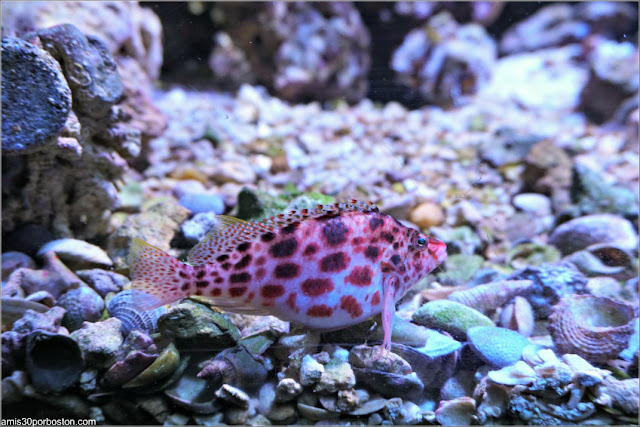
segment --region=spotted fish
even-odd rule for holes
[[[130,253],[130,263],[134,303],[143,309],[151,309],[193,295],[211,296],[216,306],[231,312],[270,315],[318,330],[332,330],[356,324],[382,312],[385,349],[390,348],[392,320],[396,303],[413,285],[446,259],[446,244],[405,226],[390,216],[381,213],[374,204],[353,200],[349,203],[338,203],[281,214],[259,222],[248,222],[223,215],[217,216],[217,225],[189,252],[186,264],[139,239],[134,239]]]

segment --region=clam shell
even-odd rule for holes
[[[159,381],[167,377],[176,371],[180,363],[180,355],[178,351],[172,343],[168,347],[164,349],[155,361],[133,379],[122,386],[124,388],[135,388],[151,384]]]
[[[122,331],[124,335],[128,335],[133,330],[140,330],[148,332],[156,331],[158,318],[168,310],[164,307],[159,307],[153,310],[146,311],[137,309],[132,301],[132,290],[126,290],[117,294],[110,299],[107,305],[107,310],[111,316],[120,319],[122,326]]]
[[[628,346],[629,340],[634,330],[634,311],[631,305],[618,302],[608,298],[589,295],[574,295],[560,299],[559,303],[554,306],[548,327],[556,347],[563,353],[574,353],[591,362],[602,362],[616,357]]]
[[[97,246],[78,239],[65,238],[51,241],[41,247],[37,254],[41,258],[46,252],[51,251],[57,254],[60,259],[71,261],[105,265],[106,266],[112,266],[113,262],[104,250]]]
[[[34,388],[41,392],[59,392],[69,387],[78,381],[84,368],[84,360],[80,349],[76,341],[66,335],[51,333],[40,330],[36,330],[27,337],[26,350],[26,369],[30,376]]]
[[[505,306],[501,312],[499,324],[502,327],[516,331],[525,337],[531,336],[535,327],[535,318],[533,309],[528,301],[524,298],[520,296],[516,296],[513,302]]]

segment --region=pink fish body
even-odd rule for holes
[[[134,303],[144,309],[151,309],[193,295],[211,296],[216,306],[232,312],[271,315],[318,330],[332,330],[356,324],[374,315],[383,313],[384,347],[390,348],[391,322],[397,301],[418,281],[446,259],[446,244],[403,225],[390,216],[380,213],[374,204],[355,201],[319,206],[315,209],[295,211],[258,222],[247,222],[227,216],[218,216],[219,222],[189,254],[188,265],[136,238],[132,244],[130,262]]]

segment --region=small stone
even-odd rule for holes
[[[266,417],[278,424],[290,424],[296,422],[297,416],[296,407],[290,403],[285,404],[277,404],[273,406]]]
[[[459,340],[466,340],[468,330],[477,326],[494,326],[493,322],[487,317],[478,311],[455,301],[443,300],[437,300],[426,303],[413,313],[412,320],[416,323],[431,328],[448,332],[455,338]]]
[[[317,361],[311,355],[306,355],[302,360],[300,371],[300,383],[305,386],[314,384],[319,381],[323,374],[325,369],[324,366]]]
[[[336,359],[332,359],[325,367],[324,373],[315,387],[315,392],[324,392],[333,393],[339,390],[343,390],[355,387],[356,380],[354,373],[349,363],[340,361]]]
[[[523,193],[516,195],[513,199],[513,205],[522,211],[543,216],[551,214],[551,202],[549,198],[541,194],[533,193]]]
[[[2,280],[6,281],[12,272],[20,268],[24,268],[35,269],[36,265],[35,261],[27,255],[21,252],[11,251],[13,252],[6,252],[2,253],[1,261],[2,275]]]
[[[285,378],[278,383],[276,390],[276,400],[279,402],[287,402],[293,400],[297,396],[301,394],[303,389],[301,385],[292,378]]]
[[[129,279],[125,276],[112,271],[110,271],[99,269],[91,269],[87,270],[79,270],[75,273],[101,296],[104,298],[108,293],[112,292],[117,293],[121,291],[124,285],[128,283]]]
[[[178,203],[182,206],[192,211],[192,213],[197,214],[207,212],[211,212],[219,215],[223,213],[225,209],[224,200],[222,196],[216,194],[194,193],[186,193],[179,199]]]
[[[85,322],[81,329],[71,333],[71,338],[77,341],[81,349],[86,362],[91,365],[97,368],[107,368],[113,364],[117,353],[123,343],[123,338],[121,332],[121,323],[119,319],[115,318],[110,318],[104,321],[93,323]]]
[[[256,175],[250,165],[245,162],[235,161],[223,161],[217,165],[216,169],[212,172],[212,178],[220,183],[235,182],[243,184],[252,183],[256,180]]]
[[[514,364],[520,360],[524,348],[531,343],[528,339],[516,332],[508,329],[495,327],[487,327],[481,326],[479,327],[471,328],[467,333],[471,347],[478,356],[487,363],[493,366],[501,368]]]
[[[58,299],[57,305],[65,308],[66,312],[64,317],[62,323],[69,331],[74,331],[80,328],[85,321],[90,322],[94,322],[100,319],[103,313],[105,305],[103,300],[98,293],[88,286],[80,286],[79,288],[73,289],[67,292]]]
[[[181,229],[184,236],[191,244],[195,244],[202,240],[205,236],[217,223],[215,212],[203,212],[197,214],[192,218],[181,225]]]
[[[416,206],[411,212],[408,219],[422,229],[427,229],[433,226],[441,225],[444,221],[444,212],[440,205],[432,202],[425,202]]]

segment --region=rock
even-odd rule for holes
[[[1,261],[2,275],[2,281],[6,281],[9,277],[12,272],[20,268],[28,268],[34,270],[36,269],[36,265],[34,260],[30,257],[22,252],[11,251],[2,253]]]
[[[217,222],[215,212],[202,212],[204,213],[199,213],[189,220],[185,221],[181,226],[182,233],[190,244],[194,245],[203,239],[206,234]]]
[[[91,366],[99,368],[106,368],[112,365],[123,341],[121,330],[121,323],[119,319],[115,318],[111,318],[104,321],[93,323],[85,322],[81,329],[71,333],[71,337],[77,341],[82,351],[85,361]]]
[[[222,197],[216,194],[194,193],[187,193],[182,195],[178,201],[180,205],[190,210],[194,214],[209,212],[214,213],[218,215],[224,213],[225,207],[224,201]]]
[[[633,250],[637,248],[638,244],[638,236],[631,222],[619,216],[610,214],[602,214],[600,215],[590,215],[577,218],[562,224],[555,229],[549,238],[549,243],[557,247],[565,255],[586,248],[591,245],[605,243],[614,245],[623,250]]]
[[[39,313],[32,310],[27,310],[21,319],[16,321],[13,326],[12,331],[22,335],[28,334],[36,330],[39,330],[56,333],[60,333],[61,323],[65,313],[65,310],[61,307],[53,307],[44,313]]]
[[[340,361],[336,359],[332,359],[325,366],[322,376],[314,388],[315,391],[321,393],[325,392],[330,393],[334,393],[339,390],[352,389],[357,381],[349,363]]]
[[[88,270],[80,270],[76,271],[77,275],[97,292],[101,296],[104,298],[108,293],[113,292],[117,293],[121,291],[124,285],[128,283],[129,279],[125,276],[111,271],[99,269],[90,269]]]
[[[524,347],[530,344],[529,340],[518,333],[507,329],[495,327],[482,327],[469,328],[468,335],[471,347],[478,356],[487,363],[496,367],[502,368],[513,364],[520,360]]]
[[[418,101],[434,103],[443,106],[460,104],[464,96],[472,95],[489,80],[496,57],[496,48],[495,43],[481,26],[474,24],[459,25],[446,10],[431,18],[423,28],[418,28],[409,32],[400,45],[392,54],[390,68],[396,73],[396,82],[417,91],[415,97]]]
[[[2,76],[2,108],[3,112],[2,129],[2,155],[29,154],[55,142],[55,138],[63,128],[71,109],[71,91],[66,81],[59,64],[47,52],[24,40],[9,37],[2,40],[2,55],[3,59]]]
[[[224,348],[235,345],[240,337],[239,332],[226,314],[217,313],[200,304],[188,302],[173,306],[158,319],[158,328],[162,335],[174,339],[178,348],[199,349]]]
[[[467,340],[467,333],[470,328],[478,326],[494,326],[492,321],[477,310],[457,302],[445,300],[429,301],[413,313],[412,320],[416,323],[431,328],[448,332],[455,338],[463,341]]]
[[[80,286],[79,288],[71,290],[61,296],[57,302],[57,305],[63,307],[66,311],[62,323],[69,331],[74,331],[80,328],[84,322],[95,322],[102,316],[105,306],[104,302],[98,293],[88,286]]]
[[[302,360],[300,371],[300,383],[305,386],[314,384],[320,380],[324,373],[324,366],[316,361],[312,356],[306,355]]]
[[[525,212],[535,214],[541,216],[551,215],[551,203],[548,197],[541,194],[533,193],[521,193],[513,197],[513,205],[518,209]]]
[[[424,202],[415,207],[411,212],[408,219],[422,229],[428,229],[434,226],[441,225],[444,221],[444,211],[438,204],[429,202]]]
[[[454,283],[465,283],[471,279],[484,262],[484,258],[482,256],[473,254],[470,255],[458,254],[449,255],[446,261],[446,275],[441,280],[446,281],[450,281]]]
[[[276,400],[279,402],[287,402],[292,400],[303,392],[303,388],[300,383],[291,378],[283,378],[278,384],[276,390]]]

